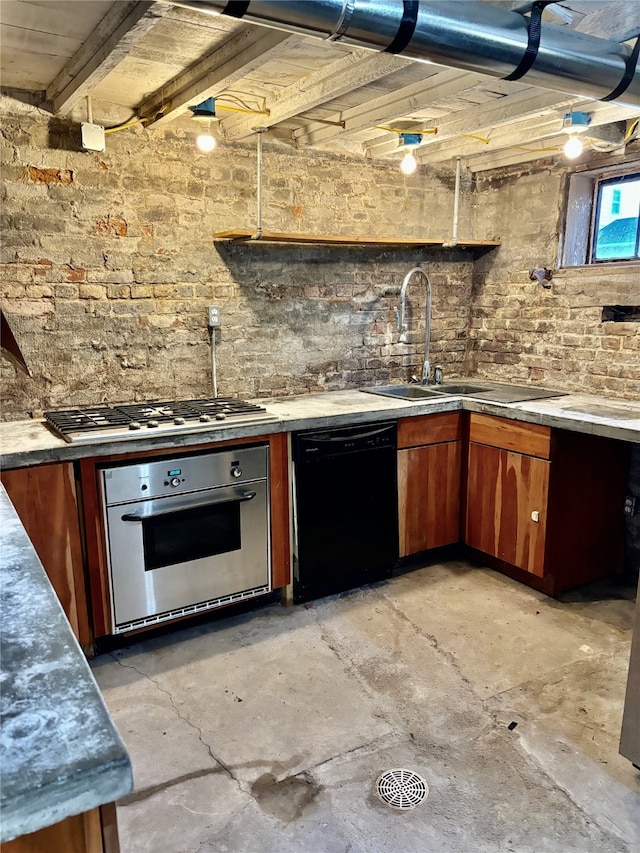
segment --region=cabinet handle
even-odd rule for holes
[[[540,519],[540,515],[539,511],[532,511],[531,514],[531,520],[536,523],[538,523]]]

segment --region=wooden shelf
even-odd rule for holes
[[[254,238],[254,232],[246,229],[234,229],[215,233],[212,238],[217,241],[263,243],[332,245],[336,246],[343,245],[413,247],[423,248],[430,247],[443,248],[448,240],[425,239],[357,237],[326,235],[297,234],[274,232],[263,232],[260,238]],[[501,240],[472,240],[458,239],[456,246],[451,248],[492,248],[501,245]]]

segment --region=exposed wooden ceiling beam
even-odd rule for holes
[[[503,149],[503,150],[491,152],[464,160],[465,166],[472,173],[496,169],[506,166],[524,163],[542,159],[547,159],[556,156],[559,152],[549,152],[539,151],[539,152]]]
[[[437,129],[437,135],[425,135],[420,147],[426,147],[453,137],[476,133],[502,126],[529,116],[544,116],[578,103],[580,99],[574,97],[560,100],[557,93],[531,88],[524,91],[452,113],[440,119],[423,122],[422,126],[425,131],[431,128]],[[390,140],[385,136],[365,143],[366,152],[372,157],[382,157],[397,150],[397,140]]]
[[[403,59],[394,55],[360,50],[354,51],[294,84],[287,87],[265,103],[271,114],[258,122],[264,126],[269,127],[312,109],[406,67],[415,64],[412,60]],[[227,118],[222,125],[225,138],[231,140],[241,138],[250,134],[257,123],[253,116]]]
[[[269,54],[288,40],[300,38],[282,31],[248,26],[238,32],[194,67],[179,75],[143,103],[138,110],[141,117],[151,117],[147,127],[163,125],[187,112],[189,107],[221,92],[262,65]],[[253,125],[257,124],[254,116]]]
[[[492,130],[487,135],[488,143],[472,138],[457,138],[454,145],[448,140],[423,147],[416,154],[418,161],[427,164],[452,160],[459,156],[466,158],[512,147],[525,153],[532,147],[537,147],[537,143],[559,135],[561,118],[557,115],[529,117]],[[602,102],[596,102],[589,105],[589,112],[592,118],[591,123],[593,127],[638,117],[638,111]]]
[[[161,2],[139,2],[133,0],[125,2],[115,2],[108,12],[75,55],[71,58],[46,90],[46,99],[51,105],[54,113],[68,114],[82,97],[86,97],[118,65],[126,58],[136,42],[152,29],[171,7]]]
[[[576,26],[576,31],[601,38],[621,42],[626,41],[640,33],[640,4],[635,0],[631,2],[623,3],[597,4],[597,10],[586,15]]]
[[[566,23],[568,29],[604,39],[620,42],[626,41],[640,32],[640,4],[635,0],[600,0],[596,2],[592,0],[565,0],[561,3],[555,3],[543,12],[543,29],[545,20],[558,24]],[[489,0],[482,0],[491,4],[508,8],[513,11],[520,11],[532,6],[533,4],[524,0],[514,0],[506,4]]]
[[[344,124],[343,128],[329,127],[314,123],[294,132],[294,138],[298,146],[317,145],[324,142],[331,142],[340,136],[361,132],[377,125],[386,123],[398,117],[424,110],[437,101],[452,96],[473,86],[485,78],[484,76],[454,69],[441,70],[440,66],[427,66],[425,68],[426,79],[344,111],[337,116]],[[427,77],[428,69],[432,69],[432,75]]]

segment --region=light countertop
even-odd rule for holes
[[[164,448],[188,449],[207,443],[284,432],[377,421],[457,410],[481,412],[507,418],[632,442],[640,444],[640,402],[571,394],[545,399],[516,403],[497,403],[453,396],[409,401],[360,392],[356,389],[315,394],[255,400],[279,419],[270,423],[229,426],[212,426],[210,430],[164,436],[140,435],[134,439],[69,444],[56,436],[43,421],[30,420],[0,423],[0,463],[5,469],[119,453],[127,453]]]
[[[2,613],[0,636],[1,661],[0,732],[0,807],[2,815],[0,841],[4,842],[113,801],[132,791],[133,785],[130,761],[122,740],[107,710],[94,678],[34,549],[4,489],[0,484],[0,528],[2,532],[2,546],[0,554],[0,606]]]
[[[0,741],[2,764],[2,840],[8,840],[119,798],[132,790],[131,769],[127,753],[105,707],[93,677],[36,554],[6,494],[0,484],[0,521],[3,537],[0,571],[0,603],[2,607],[2,726]],[[540,400],[507,404],[486,402],[471,398],[447,397],[409,401],[351,390],[258,401],[279,419],[273,422],[243,426],[214,426],[209,430],[96,443],[68,444],[54,434],[42,420],[0,423],[0,463],[6,468],[172,447],[184,451],[206,443],[285,432],[380,421],[459,410],[473,411],[631,442],[640,443],[640,403],[572,394]]]

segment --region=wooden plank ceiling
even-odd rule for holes
[[[399,159],[402,153],[398,131],[426,132],[415,156],[423,163],[452,163],[459,156],[472,171],[562,154],[561,119],[570,108],[589,111],[594,126],[624,122],[617,129],[631,129],[639,111],[459,70],[268,29],[151,0],[2,0],[0,7],[1,78],[3,92],[19,99],[39,100],[49,111],[87,121],[89,95],[95,121],[109,127],[142,116],[150,133],[178,124],[187,132],[198,132],[188,108],[213,95],[220,120],[216,132],[223,141],[249,139],[258,126],[267,128],[269,136],[301,149],[309,147],[376,158]],[[595,36],[621,41],[640,31],[640,2],[634,0],[566,0],[545,10],[545,19]],[[511,9],[522,4],[516,0],[485,0]]]

